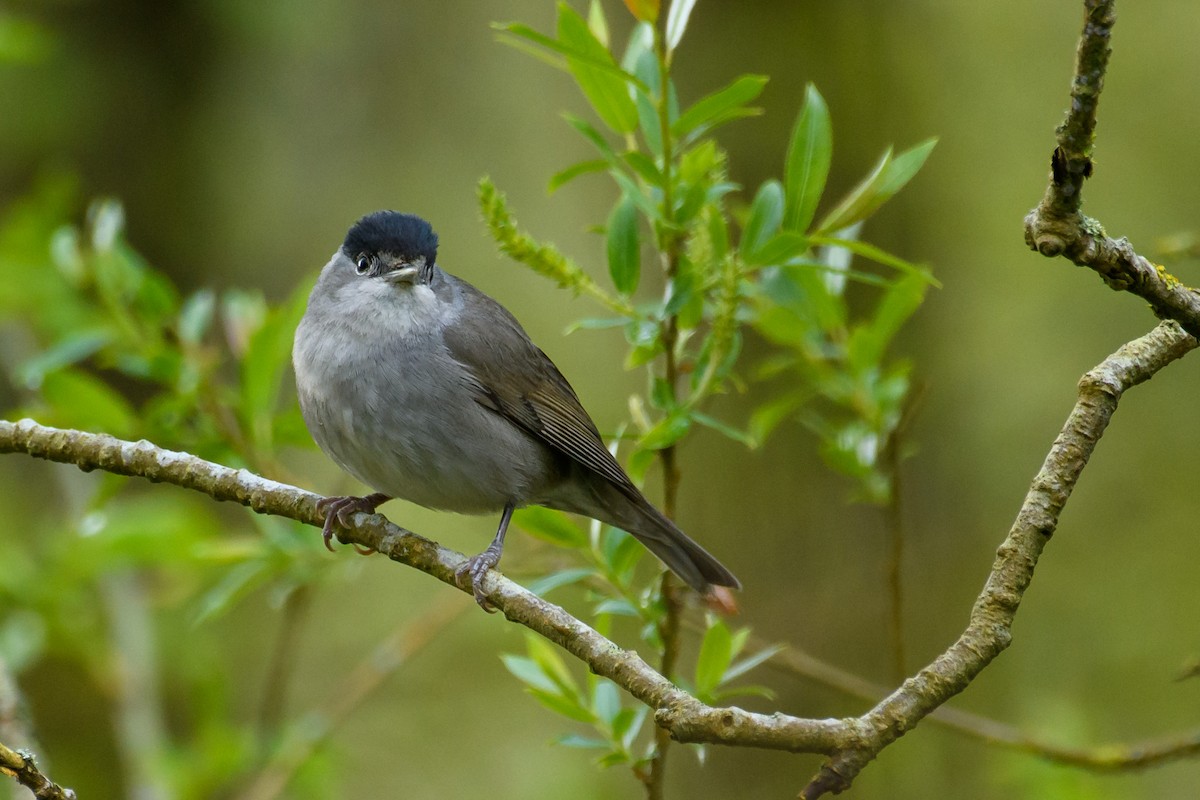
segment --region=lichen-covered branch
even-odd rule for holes
[[[963,690],[1011,641],[1011,625],[1043,549],[1057,527],[1058,517],[1111,418],[1124,391],[1149,379],[1159,370],[1196,347],[1198,342],[1173,322],[1164,322],[1146,335],[1123,346],[1080,380],[1078,400],[1031,486],[1009,534],[999,548],[991,573],[973,608],[967,629],[951,647],[858,720],[870,734],[834,754],[801,795],[813,799],[828,791],[838,792],[848,787],[860,770],[881,750],[954,695]]]
[[[1028,246],[1048,257],[1060,256],[1097,272],[1112,289],[1131,292],[1147,301],[1158,318],[1175,320],[1193,336],[1200,336],[1200,292],[1185,286],[1162,267],[1139,255],[1127,240],[1110,238],[1098,221],[1081,214],[1082,184],[1093,172],[1092,155],[1098,102],[1110,56],[1110,38],[1115,19],[1114,0],[1086,0],[1084,25],[1078,46],[1069,107],[1064,121],[1057,130],[1057,146],[1051,158],[1051,176],[1042,201],[1025,217],[1025,236]]]
[[[12,776],[22,785],[29,789],[38,800],[76,800],[75,791],[57,785],[43,774],[38,768],[32,754],[27,751],[19,751],[11,749],[0,742],[0,773]]]

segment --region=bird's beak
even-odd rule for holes
[[[396,284],[405,283],[410,284],[414,283],[419,272],[418,266],[404,266],[385,273],[384,278],[392,283]]]

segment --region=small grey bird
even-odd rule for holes
[[[314,440],[330,458],[377,493],[361,497],[325,497],[319,505],[326,514],[323,535],[329,547],[336,521],[344,526],[355,511],[373,512],[378,505],[396,496],[430,508],[471,514],[501,512],[500,524],[490,547],[468,561],[459,574],[460,585],[468,579],[478,604],[491,611],[481,586],[486,572],[498,564],[513,509],[536,504],[584,515],[628,531],[717,610],[736,610],[730,588],[741,588],[733,574],[646,500],[610,453],[568,382],[505,308],[470,284],[441,270],[436,262],[438,238],[428,223],[415,215],[382,210],[359,219],[320,274],[295,335],[293,359],[301,411]]]

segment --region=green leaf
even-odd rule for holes
[[[785,229],[798,232],[806,231],[813,218],[827,179],[832,157],[832,127],[826,104],[814,85],[809,84],[806,89],[806,99],[793,130],[785,163],[785,189],[787,204],[783,225]]]
[[[576,682],[561,656],[558,648],[539,636],[530,633],[525,636],[528,654],[544,673],[559,689],[563,695],[582,701],[582,695]]]
[[[759,440],[747,432],[736,428],[720,420],[700,412],[693,411],[691,415],[695,421],[718,432],[727,437],[744,445],[749,448],[754,449],[759,445]]]
[[[128,402],[117,391],[101,380],[87,373],[73,369],[62,369],[45,375],[42,385],[42,395],[51,408],[51,413],[45,422],[56,426],[106,433],[119,437],[129,437],[139,430],[137,416]]]
[[[521,23],[493,23],[491,27],[496,30],[531,42],[585,64],[600,71],[606,72],[625,81],[630,82],[646,91],[646,87],[635,76],[615,65],[607,49],[600,45],[605,55],[598,57],[593,53],[578,49],[568,44],[545,35]],[[557,62],[551,61],[552,66],[562,66]],[[514,40],[505,42],[517,46]]]
[[[761,185],[753,200],[739,244],[739,253],[747,261],[779,232],[784,215],[785,197],[782,185],[777,180],[768,180]]]
[[[617,528],[609,528],[604,535],[601,547],[601,554],[605,565],[612,576],[622,583],[627,583],[634,568],[646,551],[636,539],[626,532]]]
[[[814,245],[841,247],[854,253],[884,266],[888,266],[905,273],[920,275],[931,285],[941,289],[941,284],[926,267],[910,262],[863,241],[841,237],[813,236],[810,241]]]
[[[778,653],[786,649],[784,644],[776,644],[765,647],[757,653],[734,663],[725,671],[723,682],[727,683],[743,675],[771,658]]]
[[[193,345],[197,344],[203,339],[213,320],[216,304],[216,294],[210,289],[204,289],[195,293],[183,304],[178,317],[177,329],[180,340],[185,343]]]
[[[818,232],[825,233],[842,229],[868,217],[893,196],[913,177],[923,164],[936,143],[936,139],[930,139],[894,157],[889,147],[872,172],[835,207],[818,226]]]
[[[114,335],[113,330],[106,328],[89,328],[72,332],[44,351],[20,364],[15,371],[16,380],[28,389],[37,390],[47,374],[89,358],[113,341]]]
[[[533,659],[513,654],[501,654],[501,659],[505,667],[513,676],[530,687],[551,694],[559,694],[560,689]]]
[[[697,128],[749,103],[760,95],[769,79],[765,76],[757,75],[742,75],[725,87],[704,97],[691,106],[678,117],[672,125],[672,133],[681,137]]]
[[[615,685],[608,680],[602,679],[595,683],[592,695],[592,708],[597,718],[611,729],[615,720],[621,709],[620,698]]]
[[[589,568],[572,568],[555,572],[529,583],[526,588],[532,593],[543,597],[552,590],[585,580],[597,574],[596,570]]]
[[[266,561],[254,560],[237,564],[225,571],[220,580],[200,596],[197,602],[191,624],[198,626],[220,616],[233,607],[237,601],[262,584],[269,577]]]
[[[613,209],[608,219],[606,237],[609,272],[615,287],[621,294],[630,295],[636,290],[640,276],[640,238],[638,223],[637,205],[628,195],[624,195]]]
[[[675,50],[682,38],[686,29],[688,21],[694,7],[696,0],[672,0],[668,13],[665,31],[667,52],[670,53]]]
[[[650,450],[659,450],[673,445],[687,433],[691,425],[691,419],[688,414],[681,412],[669,414],[652,427],[638,442],[639,448]]]
[[[757,443],[761,445],[778,426],[785,419],[806,403],[811,396],[807,391],[794,391],[769,401],[755,409],[750,418],[749,427],[750,436]]]
[[[621,155],[624,160],[645,182],[652,186],[660,187],[664,177],[654,161],[640,151],[632,150]]]
[[[560,2],[558,6],[557,39],[570,50],[584,55],[583,59],[567,52],[568,66],[577,83],[596,112],[609,128],[620,134],[630,133],[636,128],[638,120],[637,110],[626,79],[613,60],[610,52],[590,31],[586,21],[568,5]],[[604,66],[596,66],[597,62]]]
[[[254,444],[268,453],[273,446],[273,422],[285,372],[289,365],[294,332],[306,308],[309,291],[308,283],[298,286],[284,304],[269,311],[263,324],[250,335],[241,366],[242,387],[240,411]]]
[[[703,696],[709,694],[719,686],[730,663],[732,656],[732,637],[729,629],[722,620],[715,620],[707,630],[702,641],[695,669],[695,682],[697,694]]]
[[[539,506],[527,506],[514,511],[512,522],[532,536],[555,545],[573,548],[586,547],[589,543],[588,535],[563,512]]]
[[[881,362],[886,349],[895,335],[921,304],[929,284],[921,274],[909,274],[897,281],[887,290],[877,306],[874,316],[870,321],[854,330],[847,345],[847,356],[851,364],[859,370],[878,366]]]
[[[756,266],[764,266],[782,264],[786,263],[803,255],[810,249],[810,240],[802,234],[794,231],[784,230],[774,235],[747,257],[747,262]]]
[[[599,43],[607,49],[609,46],[609,30],[607,21],[601,3],[597,0],[590,0],[588,11],[588,28]]]
[[[602,172],[609,168],[611,162],[599,159],[579,162],[556,173],[549,179],[547,187],[548,193],[552,194],[563,186],[576,178],[586,174]]]

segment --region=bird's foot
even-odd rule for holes
[[[333,552],[332,540],[335,535],[335,524],[345,528],[350,528],[352,515],[359,512],[374,513],[377,506],[392,498],[381,493],[374,493],[363,497],[351,496],[332,496],[319,499],[316,504],[317,510],[326,514],[322,534],[326,548]],[[361,547],[355,543],[354,549],[362,555],[374,554],[374,549]]]
[[[498,565],[501,555],[501,548],[493,546],[489,547],[481,553],[468,559],[465,563],[456,570],[456,581],[460,588],[465,590],[469,587],[478,605],[485,611],[493,614],[497,609],[487,598],[483,588],[483,582],[488,571]]]

